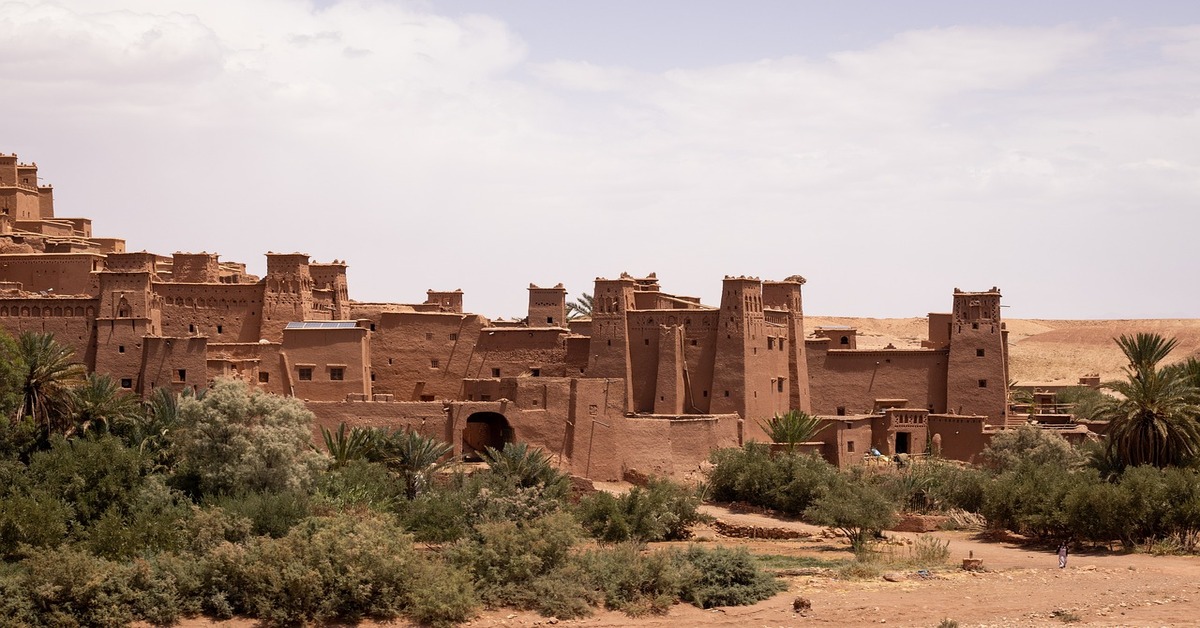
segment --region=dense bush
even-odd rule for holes
[[[360,507],[372,509],[381,512],[388,512],[394,510],[404,498],[404,486],[383,464],[357,460],[351,460],[320,475],[317,482],[316,493],[326,503],[336,509],[356,508]]]
[[[296,525],[312,513],[311,500],[306,493],[294,490],[290,490],[276,493],[268,492],[252,492],[221,496],[215,500],[215,504],[232,515],[246,519],[251,523],[251,534],[256,535],[265,535],[274,538],[283,537]]]
[[[257,492],[278,492],[309,489],[318,468],[322,466],[321,457],[311,448],[313,416],[298,399],[273,395],[250,389],[246,383],[235,380],[219,380],[201,399],[182,397],[178,406],[178,430],[172,440],[171,453],[177,459],[176,478],[180,486],[197,495],[219,495],[242,491]]]
[[[580,501],[577,511],[584,527],[593,537],[606,542],[680,540],[688,537],[690,527],[706,518],[698,512],[699,498],[687,488],[662,479],[651,479],[645,487],[634,487],[618,497],[601,491],[587,496]]]
[[[625,543],[609,549],[591,552],[580,557],[586,572],[600,591],[606,608],[621,611],[632,616],[664,613],[678,601],[683,590],[700,578],[696,568],[677,551],[661,551],[646,553],[639,544]]]
[[[837,470],[822,459],[811,455],[787,454],[772,456],[768,446],[749,442],[744,448],[715,450],[711,458],[714,465],[709,477],[709,489],[711,498],[717,501],[739,501],[776,510],[791,515],[800,515],[825,488],[832,484],[837,476]]]
[[[755,559],[743,548],[734,549],[719,547],[707,550],[697,546],[690,546],[683,556],[695,569],[698,576],[683,587],[680,598],[702,608],[753,604],[786,589],[786,585],[774,576],[762,570]]]
[[[1025,424],[1015,429],[1003,430],[995,434],[980,456],[986,464],[997,472],[1009,471],[1022,463],[1032,463],[1036,465],[1054,465],[1062,469],[1072,469],[1081,467],[1087,459],[1078,449],[1073,447],[1060,435],[1044,430],[1032,425]]]

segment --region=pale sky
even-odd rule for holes
[[[1200,2],[1069,2],[529,1],[92,0],[0,2],[0,149],[39,163],[43,183],[55,184],[58,215],[93,217],[95,235],[125,237],[130,251],[216,251],[262,275],[265,251],[306,251],[317,261],[347,260],[352,299],[419,303],[427,289],[464,289],[466,309],[492,317],[524,315],[528,284],[565,284],[573,299],[597,277],[657,272],[664,290],[718,303],[723,275],[806,276],[805,307],[809,314],[908,317],[949,309],[951,291],[1002,288],[1007,316],[1021,318],[1200,318]]]

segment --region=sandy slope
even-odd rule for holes
[[[1061,320],[1007,319],[1006,323],[1009,333],[1011,378],[1019,382],[1053,382],[1074,383],[1082,374],[1097,373],[1104,379],[1119,378],[1126,361],[1112,340],[1119,335],[1141,332],[1153,332],[1178,339],[1178,346],[1170,356],[1172,360],[1181,360],[1191,356],[1200,357],[1200,319],[1122,320]],[[845,325],[859,328],[858,348],[881,348],[890,343],[897,347],[916,347],[927,335],[927,321],[923,318],[884,319],[808,316],[805,320],[808,333],[818,326]]]

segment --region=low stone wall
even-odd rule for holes
[[[810,538],[812,534],[801,531],[782,528],[732,524],[718,520],[713,524],[713,528],[724,537],[737,538],[772,539],[789,539]]]

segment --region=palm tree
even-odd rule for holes
[[[786,444],[788,453],[794,451],[796,445],[802,443],[810,441],[828,425],[822,425],[822,420],[798,410],[792,410],[782,415],[776,415],[768,421],[764,422],[759,419],[758,423],[763,430],[771,438],[773,443]]]
[[[69,437],[77,431],[83,433],[95,427],[102,427],[106,432],[114,424],[131,419],[139,415],[142,409],[139,399],[129,392],[120,388],[109,376],[91,373],[86,376],[82,384],[70,390],[68,406],[71,420],[62,427],[64,435]]]
[[[539,485],[549,486],[558,482],[564,477],[553,465],[549,456],[542,449],[531,448],[525,443],[516,443],[508,442],[499,450],[486,446],[483,457],[491,472],[497,476],[515,482],[519,487],[528,488]]]
[[[326,450],[333,459],[332,468],[337,469],[342,467],[354,460],[367,459],[375,448],[380,435],[376,430],[356,427],[348,430],[346,423],[342,422],[335,433],[324,426],[320,427]]]
[[[575,301],[566,303],[566,308],[568,313],[567,320],[572,320],[580,318],[587,318],[591,316],[593,307],[593,296],[585,292]]]
[[[411,500],[416,498],[420,491],[429,484],[432,474],[450,464],[453,460],[444,458],[452,449],[451,445],[432,438],[428,438],[412,431],[396,431],[390,435],[384,436],[376,443],[376,454],[386,466],[398,472],[404,478],[407,498]]]
[[[1125,368],[1126,380],[1107,383],[1103,386],[1121,396],[1105,400],[1096,417],[1110,421],[1107,446],[1112,457],[1127,465],[1149,464],[1158,467],[1182,464],[1200,454],[1200,393],[1189,383],[1181,369],[1174,367],[1159,368],[1159,364],[1177,343],[1174,339],[1168,340],[1156,334],[1139,333],[1135,336],[1122,336],[1115,340],[1129,360],[1129,366]]]
[[[17,420],[27,418],[52,432],[64,426],[68,417],[70,393],[71,386],[79,382],[84,371],[83,365],[73,361],[74,350],[55,341],[53,334],[27,332],[20,335],[17,342],[18,357],[20,361],[21,403],[17,411]]]

